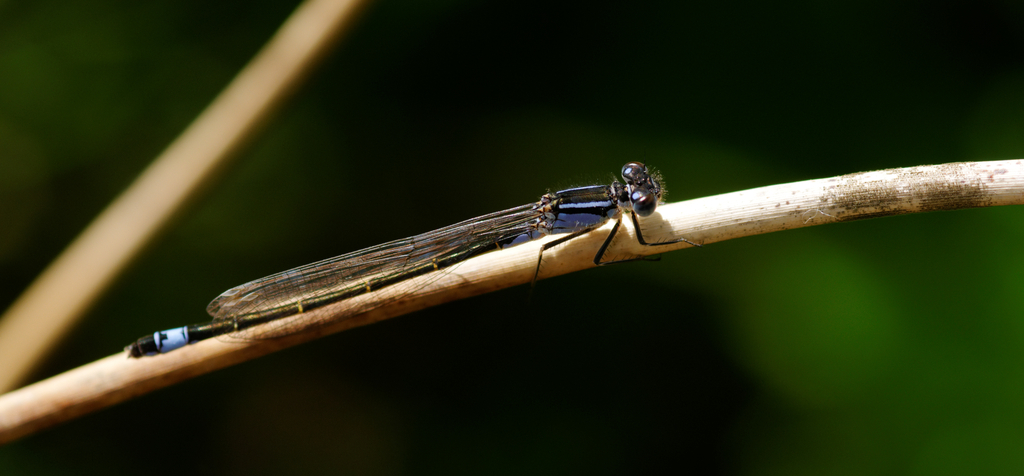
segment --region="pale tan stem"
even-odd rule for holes
[[[191,198],[195,197],[258,131],[309,73],[352,20],[361,0],[306,0],[290,17],[267,44],[195,121],[104,211],[98,216],[10,307],[0,320],[0,392],[15,387],[49,351],[137,256],[167,225]]]
[[[663,242],[683,237],[704,244],[753,235],[836,222],[929,211],[1024,204],[1024,161],[958,163],[884,170],[765,187],[665,205],[640,223],[648,242]],[[0,444],[58,423],[201,374],[326,335],[451,301],[529,282],[533,277],[538,251],[544,240],[476,257],[439,276],[429,274],[418,278],[425,284],[414,293],[369,312],[317,330],[280,339],[247,343],[227,343],[209,339],[162,356],[128,360],[123,353],[108,357],[0,397]],[[541,277],[545,278],[593,267],[593,257],[610,229],[610,225],[546,252]],[[684,243],[660,247],[639,246],[627,221],[608,252],[610,256],[628,257],[661,253],[669,250],[690,247]],[[391,287],[314,311],[328,315],[364,299],[385,298]]]

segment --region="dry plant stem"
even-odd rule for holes
[[[1010,161],[944,164],[852,174],[839,177],[771,186],[666,205],[640,223],[649,242],[669,241],[682,236],[704,245],[729,239],[827,223],[927,211],[1024,204],[1024,162]],[[541,241],[472,258],[407,298],[316,331],[268,341],[241,344],[207,340],[161,356],[130,360],[123,354],[111,356],[0,397],[0,444],[55,424],[204,373],[326,335],[447,302],[531,281]],[[546,252],[541,277],[545,278],[593,267],[592,258],[610,230],[608,226]],[[628,220],[608,252],[610,257],[648,255],[690,246],[682,243],[663,247],[641,247]],[[332,313],[346,301],[313,312]],[[389,287],[354,299],[373,299]]]
[[[11,389],[25,378],[32,368],[65,334],[76,320],[87,311],[110,284],[188,201],[195,196],[256,132],[306,76],[352,19],[361,0],[307,0],[291,16],[268,43],[213,102],[138,178],[133,184],[86,228],[82,233],[32,284],[7,311],[0,320],[0,391]]]

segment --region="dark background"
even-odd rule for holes
[[[1005,207],[876,219],[752,237],[666,255],[662,261],[591,270],[540,282],[532,301],[522,286],[360,328],[186,382],[0,447],[0,474],[644,474],[927,475],[1020,473],[1024,460],[1024,324],[1020,291],[1024,278],[1021,208]],[[673,201],[781,183],[891,167],[1024,156],[1024,6],[998,1],[704,2],[438,1],[378,0],[303,89],[225,175],[138,261],[35,375],[40,379],[111,354],[147,332],[204,320],[206,302],[233,285],[291,267],[534,200],[549,189],[608,182],[626,160],[643,160],[663,172]],[[293,1],[81,1],[0,2],[0,307],[5,307],[207,105],[298,4]]]

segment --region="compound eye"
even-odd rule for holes
[[[631,162],[624,165],[622,169],[622,176],[627,183],[634,183],[638,181],[642,175],[647,175],[647,169],[644,164],[637,162]]]
[[[647,217],[653,214],[657,206],[658,199],[656,195],[648,192],[637,191],[633,191],[630,196],[633,211],[638,215],[642,217]]]

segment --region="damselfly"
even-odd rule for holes
[[[603,261],[605,252],[619,229],[624,213],[630,214],[640,245],[657,246],[683,242],[700,246],[683,238],[669,242],[647,243],[644,239],[637,218],[652,216],[662,196],[660,178],[637,161],[624,165],[621,173],[624,183],[573,188],[543,195],[539,201],[482,216],[419,235],[382,244],[272,275],[229,289],[213,300],[206,309],[213,321],[158,332],[141,338],[125,348],[130,357],[164,353],[201,340],[221,336],[245,340],[279,337],[363,313],[386,301],[380,300],[340,309],[329,316],[303,319],[312,310],[403,283],[415,277],[440,271],[486,252],[508,248],[552,234],[569,234],[542,246],[540,258],[547,249],[599,228],[610,220],[616,222],[593,259],[596,266],[632,261],[639,258]],[[540,266],[539,259],[534,279]],[[396,299],[393,292],[389,300]]]

